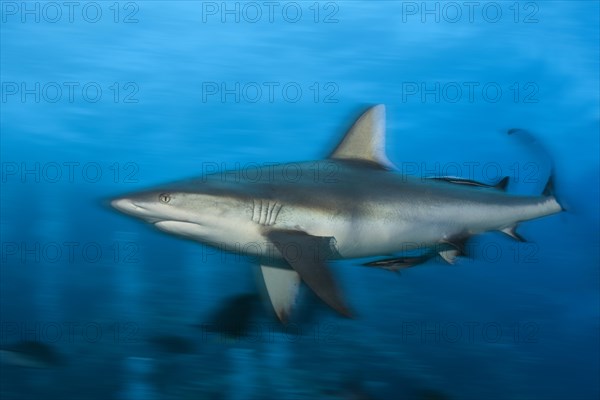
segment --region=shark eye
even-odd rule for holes
[[[168,204],[171,199],[171,196],[167,193],[163,193],[159,195],[159,201],[166,204],[167,202]]]

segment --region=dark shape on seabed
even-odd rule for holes
[[[226,300],[213,312],[208,320],[194,326],[199,328],[206,332],[213,332],[220,333],[235,338],[247,336],[253,332],[249,332],[250,325],[255,321],[261,310],[260,296],[257,294],[250,293],[235,296]]]
[[[21,367],[36,368],[48,368],[57,367],[65,364],[65,359],[50,345],[42,342],[34,341],[21,341],[11,346],[7,346],[0,349],[0,360],[2,364],[12,365]]]
[[[150,338],[149,342],[156,346],[159,350],[170,353],[179,354],[191,354],[195,352],[195,347],[192,341],[181,336],[173,335],[161,335]]]
[[[419,393],[419,397],[418,398],[422,400],[449,400],[448,396],[436,390],[432,389],[426,389],[428,390],[423,390]]]

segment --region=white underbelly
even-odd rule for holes
[[[434,228],[415,225],[397,221],[387,221],[383,222],[371,222],[354,224],[353,229],[348,230],[342,234],[336,236],[337,242],[338,250],[342,258],[354,258],[367,257],[392,254],[424,247],[429,247],[438,243],[444,233]]]

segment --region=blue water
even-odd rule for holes
[[[5,361],[0,367],[0,399],[250,399],[313,398],[598,399],[599,347],[599,4],[591,1],[481,2],[472,7],[464,2],[235,2],[155,1],[58,3],[1,1],[1,193],[0,345],[7,348],[23,340],[49,344],[65,361],[47,368],[30,368]],[[192,326],[206,321],[235,295],[257,292],[252,261],[165,235],[107,208],[106,201],[112,196],[222,168],[246,167],[255,163],[309,160],[323,158],[356,116],[370,104],[387,104],[388,156],[404,173],[457,175],[490,183],[509,175],[509,192],[540,194],[552,168],[556,193],[567,212],[522,224],[519,231],[529,242],[521,244],[493,232],[474,239],[473,256],[452,267],[436,261],[396,274],[360,267],[349,261],[331,266],[358,317],[343,320],[305,292],[294,325],[284,332],[264,307],[252,315],[251,336],[230,338]],[[169,334],[193,343],[194,350],[180,353],[151,340]],[[505,133],[512,128],[528,129],[539,142],[526,143]]]

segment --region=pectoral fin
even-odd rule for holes
[[[286,322],[295,304],[299,292],[300,282],[300,276],[295,270],[266,265],[261,265],[261,271],[269,298],[276,314],[280,321]]]
[[[271,231],[266,235],[274,244],[284,258],[300,276],[303,281],[313,290],[318,297],[335,310],[344,315],[350,317],[351,313],[344,300],[334,280],[333,276],[327,267],[326,260],[333,250],[331,243],[332,238],[320,237],[311,236],[303,232],[295,231]]]

